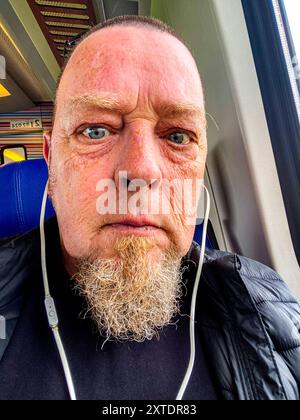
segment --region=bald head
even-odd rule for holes
[[[199,99],[203,99],[200,77],[193,56],[185,45],[171,33],[149,25],[127,23],[127,24],[109,26],[93,31],[86,36],[75,49],[69,59],[62,74],[57,92],[56,101],[58,101],[61,82],[65,86],[67,78],[69,85],[75,87],[84,80],[85,88],[94,83],[99,87],[102,80],[112,74],[117,73],[119,79],[115,82],[120,86],[126,85],[130,68],[134,68],[136,75],[141,71],[145,78],[150,71],[157,76],[165,71],[170,65],[179,70],[177,81],[178,86],[185,84],[185,80],[192,75],[194,82],[193,88],[198,95]],[[65,95],[65,89],[63,89],[63,95]],[[114,70],[110,71],[113,65]]]
[[[185,41],[177,34],[175,30],[165,23],[155,18],[151,17],[131,15],[126,15],[124,16],[118,16],[111,19],[106,20],[96,25],[82,35],[79,35],[78,41],[74,40],[75,48],[73,48],[73,52],[80,43],[92,34],[106,28],[110,28],[118,26],[129,26],[145,28],[154,30],[159,31],[163,33],[167,33],[176,38],[181,42],[189,49]],[[71,54],[68,54],[66,58],[63,65],[62,74],[65,67]]]
[[[175,32],[175,30],[165,23],[155,18],[142,16],[129,15],[127,16],[120,16],[107,20],[96,25],[91,29],[87,32],[76,42],[72,52],[66,57],[62,70],[57,82],[57,90],[58,90],[62,76],[70,58],[75,52],[79,45],[85,41],[89,37],[94,34],[104,30],[108,28],[125,27],[137,28],[142,29],[146,29],[159,32],[162,34],[168,34],[179,41],[183,45],[185,46],[191,57],[193,56],[188,46],[184,40]],[[111,45],[109,42],[109,49]]]

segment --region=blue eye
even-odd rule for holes
[[[107,129],[103,127],[88,127],[83,131],[83,135],[84,135],[90,139],[93,140],[99,140],[109,135],[110,135],[110,131]]]
[[[183,132],[172,132],[168,137],[168,139],[174,143],[175,143],[179,145],[184,145],[189,143],[190,141],[190,136],[187,134]]]

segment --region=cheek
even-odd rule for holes
[[[52,161],[57,163],[50,168],[53,173],[54,183],[52,190],[53,198],[62,240],[67,251],[70,255],[75,256],[84,255],[90,247],[92,238],[101,222],[101,217],[96,210],[96,202],[98,195],[96,188],[97,183],[101,179],[109,177],[109,170],[107,161],[91,160],[71,154],[67,159],[56,158]]]
[[[204,178],[205,166],[207,154],[207,150],[206,143],[200,145],[194,144],[186,150],[181,150],[171,151],[165,152],[166,160],[167,163],[164,168],[165,177],[169,179],[193,179],[197,178],[202,179]]]
[[[111,146],[103,147],[103,145],[89,145],[78,141],[75,135],[70,137],[62,136],[58,134],[53,141],[52,156],[53,165],[55,172],[58,186],[64,189],[66,193],[76,192],[80,194],[80,197],[96,192],[96,185],[99,180],[103,178],[111,178],[114,172],[113,163],[116,159],[117,153]]]
[[[184,209],[189,209],[188,203],[190,202],[195,204],[202,190],[205,168],[205,158],[202,159],[184,162],[174,165],[170,165],[164,168],[163,178],[173,185],[171,189],[172,207],[174,211],[176,208],[176,203],[181,207],[177,210]],[[185,214],[184,210],[181,214]]]
[[[59,200],[66,203],[68,206],[75,205],[79,211],[83,210],[87,210],[91,207],[91,203],[95,204],[97,195],[96,188],[97,182],[101,179],[107,176],[106,163],[102,162],[90,161],[84,158],[75,156],[72,156],[66,160],[61,162],[57,167],[57,194],[59,194]]]
[[[183,215],[175,215],[172,216],[173,226],[176,226],[176,228],[173,232],[172,242],[176,244],[177,247],[180,251],[181,256],[184,256],[188,252],[192,242],[194,236],[195,228],[195,221],[193,222],[190,217],[188,219]]]
[[[170,166],[164,173],[164,177],[170,181],[178,180],[178,187],[171,188],[170,203],[171,212],[170,217],[172,221],[171,225],[173,226],[172,233],[172,240],[180,250],[182,256],[186,254],[189,249],[194,236],[197,207],[199,198],[203,191],[203,187],[202,189],[205,167],[205,158],[198,161],[191,161],[177,165]]]

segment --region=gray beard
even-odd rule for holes
[[[155,336],[159,338],[159,330],[170,324],[173,317],[179,313],[180,303],[182,292],[182,270],[180,266],[181,258],[174,249],[165,251],[160,261],[154,264],[149,263],[148,252],[153,246],[147,238],[135,237],[124,237],[117,241],[115,246],[120,258],[112,259],[97,259],[86,258],[78,261],[78,272],[73,276],[76,291],[85,298],[87,309],[83,314],[84,318],[92,318],[100,334],[108,340],[129,341],[135,341],[140,342],[151,339]]]

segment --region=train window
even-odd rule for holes
[[[273,0],[274,9],[283,51],[290,79],[291,86],[295,102],[299,120],[300,122],[300,70],[298,57],[300,57],[300,4],[299,0],[287,0],[275,1]]]
[[[284,4],[289,25],[290,29],[290,35],[292,39],[294,46],[294,50],[292,55],[292,59],[295,69],[296,79],[299,80],[300,78],[300,19],[300,5],[299,0],[284,0]]]
[[[286,26],[288,35],[289,33],[288,39],[290,47],[291,53],[292,64],[294,69],[294,72],[298,87],[300,92],[300,4],[299,0],[284,0],[284,4],[286,12],[288,23]],[[288,30],[290,27],[290,35]]]
[[[263,101],[269,130],[284,201],[295,252],[300,264],[300,139],[300,70],[299,66],[300,54],[300,0],[276,0],[254,1],[242,0],[243,6]]]

